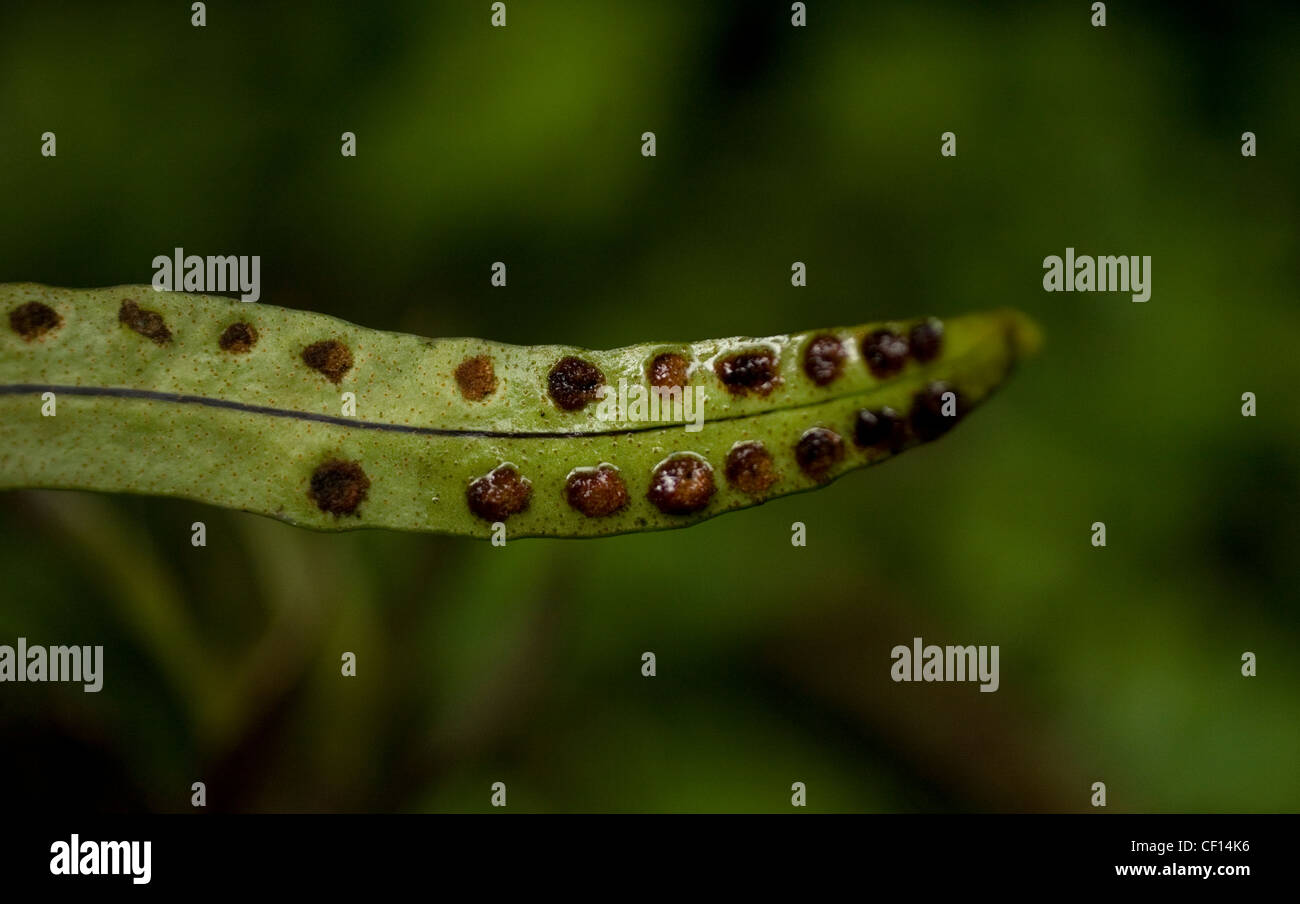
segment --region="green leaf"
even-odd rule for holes
[[[941,435],[991,394],[1041,341],[1036,325],[1014,310],[839,328],[772,337],[649,343],[606,352],[555,346],[512,346],[476,339],[430,339],[372,330],[318,314],[137,286],[80,291],[16,283],[0,287],[9,327],[0,341],[1,488],[40,487],[176,496],[259,513],[322,531],[374,527],[488,537],[499,520],[510,536],[595,536],[682,526],[782,495],[809,490]],[[678,401],[675,412],[648,409],[652,378]]]

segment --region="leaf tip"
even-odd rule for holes
[[[1027,315],[1017,310],[1008,309],[1003,312],[1006,328],[1006,334],[1014,354],[1017,359],[1033,356],[1040,351],[1044,342],[1044,334],[1039,324]]]

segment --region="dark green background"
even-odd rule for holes
[[[509,27],[490,29],[488,3],[331,6],[209,3],[207,28],[190,27],[188,4],[29,4],[0,11],[0,279],[85,287],[148,282],[157,253],[261,254],[264,303],[331,313],[373,328],[593,347],[747,334],[1014,305],[1043,323],[1048,345],[996,399],[943,441],[828,487],[679,531],[592,541],[485,542],[381,532],[321,536],[258,517],[172,500],[26,491],[0,495],[0,642],[104,644],[106,685],[98,696],[67,685],[0,685],[0,798],[9,806],[188,811],[191,781],[206,781],[210,810],[484,810],[499,779],[514,810],[788,810],[791,782],[807,783],[809,810],[1088,810],[1091,782],[1106,781],[1111,811],[1295,811],[1300,808],[1296,563],[1300,524],[1297,404],[1298,22],[1286,13],[1110,3],[1107,28],[1090,28],[1088,4],[811,3],[807,29],[789,27],[789,3],[547,3],[509,2]],[[1001,645],[1001,690],[889,681],[889,649],[919,634],[929,642]],[[1070,246],[1082,253],[1152,255],[1152,298],[1042,292],[1042,259]],[[339,677],[340,651],[358,653],[359,677]],[[208,548],[190,547],[193,520],[208,523]],[[509,264],[508,288],[488,285],[495,260]],[[939,135],[956,131],[959,156],[940,157]],[[794,260],[809,265],[808,288],[789,286]],[[57,132],[58,158],[38,154],[43,131]],[[791,522],[808,524],[808,548],[790,546]],[[1239,675],[1244,650],[1259,655],[1259,677]],[[644,650],[658,654],[658,678],[639,675]],[[1259,157],[1241,157],[1240,134],[1257,133]],[[339,155],[342,131],[357,133],[358,157]],[[1242,392],[1258,394],[1259,417],[1241,417]],[[657,132],[658,157],[640,156],[644,130]],[[1096,520],[1107,522],[1109,547],[1089,544]]]

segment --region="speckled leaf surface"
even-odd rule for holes
[[[1039,344],[1038,328],[1016,311],[994,311],[937,321],[916,319],[761,338],[649,343],[605,352],[557,346],[511,346],[478,339],[432,339],[373,330],[323,315],[209,296],[158,292],[149,287],[73,290],[16,283],[0,287],[0,306],[8,317],[0,344],[0,488],[41,487],[178,496],[274,517],[321,531],[373,527],[488,537],[496,520],[506,522],[509,538],[596,536],[683,526],[788,493],[805,491],[937,437],[985,400]],[[689,433],[682,422],[603,419],[592,386],[648,388],[653,374],[704,393],[703,429]],[[55,395],[56,416],[42,415],[43,393]],[[355,395],[355,415],[344,414],[344,393]]]

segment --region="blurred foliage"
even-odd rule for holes
[[[807,29],[789,28],[789,3],[634,2],[510,4],[507,29],[488,28],[488,4],[209,4],[207,28],[191,28],[187,4],[32,4],[0,10],[0,194],[7,200],[0,279],[85,287],[149,281],[152,256],[172,249],[262,255],[264,302],[327,312],[377,329],[611,347],[1016,305],[1044,323],[1049,345],[996,400],[942,442],[834,485],[680,531],[593,541],[482,542],[371,531],[332,537],[175,500],[24,491],[0,496],[1,642],[105,644],[106,685],[97,696],[63,684],[0,687],[7,804],[188,812],[191,781],[207,781],[210,810],[484,810],[492,781],[507,781],[511,810],[788,810],[791,781],[807,782],[809,810],[1085,810],[1092,781],[1107,781],[1111,811],[1300,810],[1296,571],[1300,508],[1296,383],[1297,135],[1294,10],[1111,4],[1108,28],[1090,28],[1086,4],[811,4]],[[919,634],[931,642],[1001,644],[1001,691],[889,681],[889,649]],[[1043,293],[1041,260],[1064,249],[1153,256],[1153,298]],[[509,288],[488,286],[494,260],[509,262]],[[359,677],[339,678],[341,651],[358,653]],[[1241,651],[1259,655],[1259,678],[1239,676]],[[957,132],[959,157],[939,157],[939,134]],[[791,261],[808,263],[809,287],[789,286]],[[193,520],[208,522],[208,548],[189,546]],[[1240,157],[1240,133],[1258,134],[1259,157]],[[809,548],[790,547],[794,520],[808,523]],[[659,677],[640,677],[643,650],[657,652]],[[43,131],[57,132],[58,158],[38,155]],[[357,158],[339,156],[342,131],[357,132]],[[657,132],[658,157],[639,155],[642,131]],[[1240,394],[1258,395],[1259,417],[1240,417]],[[1107,522],[1108,548],[1089,545],[1095,520]]]

